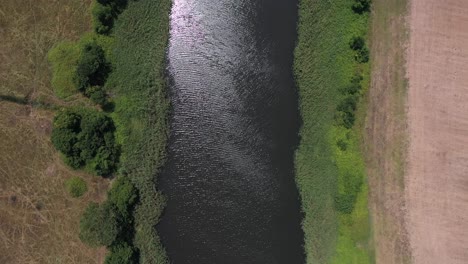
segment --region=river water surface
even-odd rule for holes
[[[299,264],[304,262],[300,207],[294,179],[293,154],[298,141],[299,118],[297,107],[297,99],[292,72],[293,52],[296,36],[297,0],[174,0],[171,17],[171,34],[168,53],[168,71],[171,83],[170,90],[173,112],[167,164],[159,180],[161,189],[168,198],[167,206],[158,230],[171,261],[176,264],[247,264],[251,263],[272,264]]]

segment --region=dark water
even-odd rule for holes
[[[169,147],[169,159],[160,180],[160,187],[168,198],[167,208],[158,229],[171,261],[176,264],[241,264],[258,263],[273,264],[277,263],[298,264],[304,262],[300,207],[293,172],[293,156],[298,140],[299,119],[297,109],[297,100],[292,73],[293,51],[296,37],[297,1],[293,0],[174,0],[171,18],[171,35],[168,56],[168,68],[171,81],[170,93],[173,109]]]

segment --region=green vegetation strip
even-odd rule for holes
[[[167,257],[155,229],[165,203],[164,197],[157,191],[156,177],[164,161],[168,131],[169,102],[165,89],[165,51],[168,40],[171,0],[141,0],[137,1],[117,0],[96,0],[92,6],[94,32],[86,34],[78,42],[61,42],[48,53],[53,75],[52,84],[57,95],[68,102],[70,106],[63,109],[57,113],[53,123],[52,142],[61,153],[66,164],[75,169],[84,169],[91,173],[106,177],[116,177],[108,193],[108,199],[101,204],[90,203],[80,220],[80,240],[93,247],[106,246],[110,250],[104,263],[167,263]],[[78,178],[71,178],[65,186],[73,197],[79,197],[86,192],[85,182]]]
[[[369,1],[363,0],[337,0],[333,1],[311,0],[300,0],[299,12],[298,41],[296,49],[294,70],[299,91],[300,110],[303,121],[300,133],[301,141],[296,154],[296,180],[302,199],[302,205],[305,216],[302,224],[305,235],[305,247],[307,263],[353,263],[358,264],[373,263],[373,250],[370,244],[370,227],[367,203],[368,188],[363,157],[360,147],[363,115],[361,99],[367,91],[369,80],[368,49],[365,43],[368,29]]]
[[[106,87],[113,96],[115,104],[115,111],[111,114],[115,121],[117,132],[116,137],[122,148],[120,173],[129,177],[139,192],[140,200],[135,211],[135,224],[136,232],[134,242],[140,253],[140,263],[167,263],[167,258],[157,235],[155,228],[163,209],[165,203],[161,194],[157,192],[156,178],[165,158],[168,129],[169,100],[166,95],[166,82],[164,78],[165,64],[165,53],[168,40],[169,28],[169,16],[171,5],[171,0],[140,0],[130,2],[126,10],[119,16],[115,26],[115,42],[112,64],[114,68],[109,77]]]

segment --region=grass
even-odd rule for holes
[[[77,198],[83,196],[87,191],[88,190],[86,182],[81,178],[76,176],[75,176],[65,181],[65,185],[68,192],[73,198]]]
[[[169,28],[169,17],[171,1],[167,0],[156,1],[146,0],[130,1],[126,10],[119,16],[114,28],[114,44],[110,58],[113,66],[113,70],[106,84],[106,88],[112,95],[115,106],[112,116],[117,128],[117,140],[122,146],[122,150],[120,174],[128,176],[139,191],[140,201],[136,208],[135,217],[136,232],[135,237],[135,245],[139,250],[141,263],[167,263],[167,257],[158,237],[155,228],[164,207],[165,202],[164,198],[157,190],[156,177],[165,159],[168,128],[169,101],[166,95],[166,81],[164,77],[165,65],[165,51],[168,40]]]
[[[358,15],[351,10],[352,0],[323,1],[313,0],[300,0],[299,12],[298,41],[295,53],[295,64],[294,68],[300,101],[300,110],[303,122],[300,132],[301,140],[296,156],[296,180],[300,193],[305,217],[302,224],[305,235],[305,247],[307,263],[349,263],[364,264],[373,262],[372,249],[369,242],[370,238],[369,214],[367,204],[367,193],[368,189],[363,156],[360,148],[362,116],[358,108],[357,124],[351,129],[336,125],[335,114],[336,108],[343,98],[341,91],[348,83],[357,70],[363,74],[363,95],[367,91],[369,79],[368,64],[358,64],[354,58],[354,54],[349,45],[351,39],[356,36],[367,36],[368,24],[368,15]],[[348,213],[338,212],[335,203],[335,196],[351,194],[354,192],[352,212]],[[348,186],[359,186],[354,188]]]
[[[74,172],[64,165],[50,142],[50,135],[53,112],[49,109],[35,106],[34,101],[60,105],[67,104],[55,97],[51,82],[51,76],[47,56],[49,49],[57,43],[70,40],[77,40],[81,34],[90,28],[88,9],[91,1],[71,0],[58,0],[54,1],[42,0],[3,0],[0,6],[0,54],[2,61],[0,65],[0,137],[2,141],[0,148],[0,263],[102,263],[104,253],[103,249],[93,249],[84,245],[78,238],[79,217],[89,201],[103,201],[108,185],[108,181],[83,172]],[[70,197],[65,187],[65,181],[74,176],[79,176],[87,183],[88,191],[78,199]]]

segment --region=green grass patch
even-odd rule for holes
[[[81,178],[76,176],[74,176],[67,180],[66,179],[65,185],[68,192],[72,197],[76,198],[80,197],[86,193],[88,189],[87,186],[86,182]]]
[[[116,138],[122,147],[120,173],[130,178],[132,182],[139,192],[139,202],[136,206],[134,218],[136,231],[134,243],[140,252],[140,263],[167,263],[167,257],[158,237],[155,228],[163,209],[165,202],[164,197],[157,191],[156,177],[165,159],[168,128],[169,101],[166,95],[166,81],[164,77],[165,65],[165,52],[168,40],[169,28],[169,16],[171,5],[171,0],[154,1],[150,0],[129,1],[128,7],[119,16],[115,23],[113,30],[114,38],[113,53],[110,60],[113,70],[108,79],[105,88],[111,93],[115,107],[112,116],[116,125]]]
[[[305,247],[307,263],[350,263],[363,264],[372,262],[372,249],[369,245],[370,229],[367,202],[367,183],[363,158],[360,148],[360,129],[358,125],[362,117],[358,115],[360,104],[359,98],[366,92],[369,79],[369,72],[362,46],[355,49],[351,48],[352,40],[362,35],[366,40],[368,25],[368,13],[358,14],[352,10],[354,0],[321,1],[317,0],[301,0],[299,10],[298,41],[296,49],[294,70],[299,91],[300,108],[303,124],[300,131],[301,141],[296,154],[296,180],[302,199],[302,205],[305,216],[302,224],[305,235]],[[361,90],[349,85],[357,74],[362,75]]]
[[[49,51],[48,58],[52,68],[52,78],[51,83],[55,93],[59,97],[64,99],[75,94],[77,90],[73,79],[76,74],[76,69],[81,55],[81,51],[80,46],[73,42],[61,42]]]

